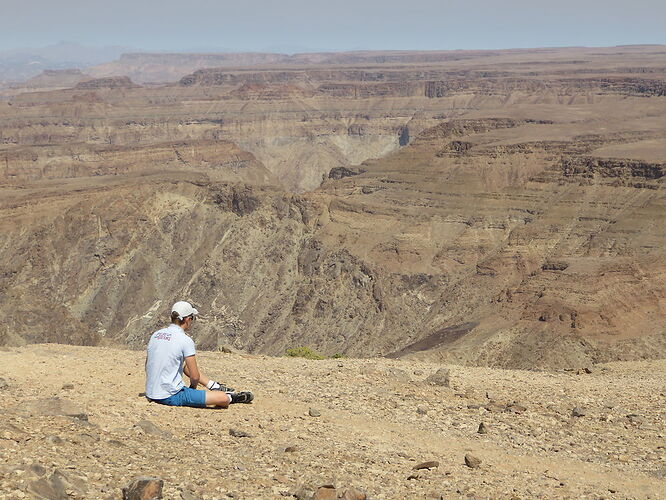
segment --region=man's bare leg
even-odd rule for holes
[[[205,396],[205,402],[207,406],[214,406],[223,408],[227,408],[231,401],[231,397],[227,394],[223,392],[219,391],[206,391]]]
[[[205,404],[208,406],[215,406],[224,408],[228,407],[231,401],[231,397],[224,392],[220,391],[206,391],[205,398]],[[206,387],[210,379],[203,374],[203,373],[199,371],[199,385]],[[185,375],[189,377],[189,371],[186,365],[185,365],[183,370]]]

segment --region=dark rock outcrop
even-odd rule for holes
[[[119,76],[117,77],[107,77],[83,81],[78,83],[75,88],[79,90],[111,89],[124,88],[133,88],[138,86],[133,83],[129,77],[125,76]]]
[[[339,180],[343,178],[348,177],[359,175],[365,172],[366,170],[358,168],[342,167],[336,167],[331,169],[328,176],[330,178],[328,179]]]
[[[161,499],[164,482],[162,479],[142,476],[134,479],[126,486],[122,488],[123,500],[152,500]]]

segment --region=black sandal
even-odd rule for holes
[[[233,393],[227,393],[230,395],[232,404],[239,403],[251,403],[254,398],[252,392],[248,391],[242,391],[237,393],[231,392]]]

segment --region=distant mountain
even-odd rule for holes
[[[38,75],[45,70],[53,70],[83,68],[119,58],[122,53],[134,50],[130,48],[117,46],[103,47],[92,47],[70,42],[61,42],[51,46],[35,48],[24,48],[0,51],[0,83],[21,82]]]
[[[79,69],[65,69],[55,70],[47,69],[38,75],[29,79],[21,86],[28,89],[43,89],[66,88],[72,87],[85,80],[91,80],[91,77],[85,74]]]

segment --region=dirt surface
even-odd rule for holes
[[[309,360],[208,352],[199,353],[199,365],[214,378],[254,392],[257,399],[250,405],[233,405],[227,410],[172,408],[150,403],[139,395],[143,390],[143,352],[43,344],[0,351],[0,375],[4,380],[0,409],[0,494],[1,498],[45,498],[37,494],[64,485],[68,498],[121,498],[120,488],[139,475],[163,478],[165,498],[284,498],[329,484],[340,494],[353,486],[374,499],[423,498],[664,498],[666,466],[664,425],[666,402],[666,365],[665,361],[608,363],[586,372],[545,373],[479,368],[450,367],[450,387],[429,385],[426,379],[443,366],[430,363],[380,359]],[[465,466],[466,454],[482,460],[478,469]],[[416,471],[414,466],[431,460],[439,463],[435,467]],[[477,433],[480,422],[488,432]]]

